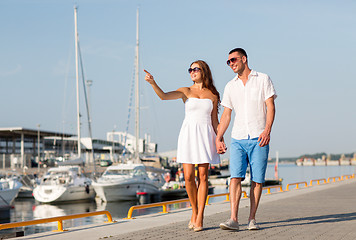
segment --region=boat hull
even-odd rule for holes
[[[20,189],[21,188],[16,188],[12,189],[6,189],[0,190],[0,207],[6,206],[10,206],[15,198],[16,198]]]
[[[0,208],[10,206],[15,198],[16,198],[22,185],[19,181],[12,179],[1,179],[0,182]]]
[[[47,203],[77,201],[92,200],[95,196],[95,192],[92,186],[61,186],[52,185],[48,186],[40,186],[36,187],[33,191],[34,198],[39,202],[43,203]]]
[[[124,181],[126,182],[108,183],[101,183],[95,182],[92,184],[94,188],[98,198],[102,201],[107,202],[117,201],[134,200],[138,198],[136,196],[137,192],[146,192],[149,194],[156,194],[160,191],[157,186],[148,182],[140,181],[142,182],[134,181]]]

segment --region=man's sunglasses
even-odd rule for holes
[[[240,58],[242,57],[237,57],[237,58],[232,58],[228,60],[227,59],[227,64],[229,67],[231,63],[235,63],[236,62],[238,58]]]
[[[197,72],[201,70],[200,68],[196,67],[194,68],[189,68],[188,71],[189,73],[193,72]]]

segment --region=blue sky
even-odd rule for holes
[[[181,101],[161,101],[144,80],[143,68],[149,70],[163,89],[167,91],[191,84],[187,69],[194,60],[203,59],[210,65],[217,88],[223,95],[224,85],[235,76],[226,65],[228,51],[236,47],[243,47],[248,53],[250,67],[257,71],[269,74],[278,93],[276,104],[276,118],[272,133],[271,156],[278,150],[281,157],[292,157],[307,153],[325,152],[330,153],[348,153],[356,151],[356,117],[355,106],[356,74],[354,70],[356,62],[356,1],[230,1],[224,0],[186,1],[154,0],[150,1],[126,0],[81,0],[76,1],[58,0],[0,0],[0,53],[0,96],[1,110],[0,127],[22,126],[36,129],[37,123],[45,130],[76,133],[75,71],[74,58],[74,26],[73,5],[78,4],[78,26],[86,79],[94,80],[90,94],[93,119],[93,133],[96,138],[106,138],[106,132],[115,130],[124,131],[126,127],[129,97],[134,66],[136,22],[136,8],[140,6],[140,39],[141,133],[149,133],[153,141],[159,143],[159,151],[175,150],[178,135],[184,116],[184,106]],[[88,135],[85,108],[81,105],[83,137]],[[131,116],[129,132],[134,132],[134,120]],[[229,140],[231,127],[225,137]]]

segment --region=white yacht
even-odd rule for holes
[[[5,177],[0,179],[0,208],[3,207],[7,207],[11,205],[13,201],[17,196],[22,185],[16,178],[9,178]]]
[[[102,201],[107,202],[125,200],[131,200],[136,199],[137,192],[145,192],[149,194],[156,194],[159,192],[159,188],[165,183],[155,176],[150,177],[148,172],[146,171],[146,167],[142,164],[137,164],[129,163],[127,164],[121,164],[109,166],[100,178],[93,182],[93,186],[98,198]]]
[[[63,202],[82,200],[87,200],[94,199],[95,195],[95,192],[91,184],[91,180],[83,175],[79,166],[58,166],[60,167],[50,168],[46,174],[41,180],[40,184],[34,188],[33,192],[34,198],[38,201],[42,203]]]

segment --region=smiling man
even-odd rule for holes
[[[242,192],[241,183],[245,178],[246,170],[249,163],[250,169],[251,181],[250,200],[250,215],[248,221],[248,230],[259,230],[255,217],[262,191],[262,186],[265,180],[265,175],[269,150],[270,135],[275,115],[275,109],[274,100],[277,96],[271,80],[267,74],[257,72],[249,68],[246,51],[241,48],[235,48],[229,52],[227,63],[236,75],[226,86],[224,92],[223,99],[221,103],[224,107],[224,111],[221,118],[216,139],[216,147],[219,154],[225,153],[226,147],[223,140],[223,136],[228,127],[231,120],[231,114],[234,109],[236,113],[232,131],[232,137],[230,153],[230,169],[231,179],[230,184],[231,216],[226,222],[220,224],[220,228],[227,230],[239,230],[238,215],[238,210]]]

